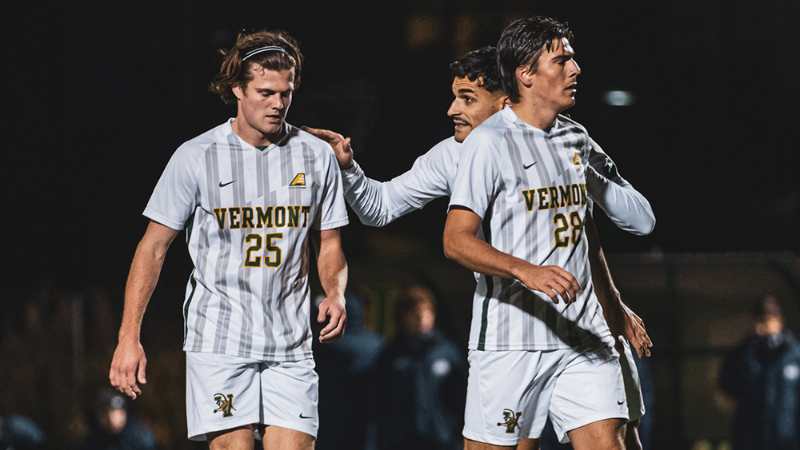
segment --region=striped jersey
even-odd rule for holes
[[[342,176],[345,199],[364,224],[377,227],[384,226],[412,211],[421,209],[432,200],[451,195],[463,146],[451,137],[440,142],[416,160],[411,169],[388,182],[380,182],[367,177],[356,161],[351,169],[342,170]],[[590,139],[592,148],[586,182],[587,192],[594,204],[600,206],[612,221],[623,230],[639,235],[651,232],[655,224],[655,218],[648,200],[628,182],[620,176],[613,161],[596,142]]]
[[[421,209],[428,203],[437,198],[450,196],[455,179],[461,147],[453,136],[442,141],[418,158],[410,170],[388,182],[381,183],[366,177],[363,171],[355,161],[353,168],[342,171],[345,198],[364,224],[372,226],[383,226],[414,210]]]
[[[251,146],[236,135],[231,126],[231,120],[183,144],[172,157],[160,179],[144,212],[149,219],[177,230],[186,229],[188,247],[194,266],[187,288],[183,309],[185,324],[184,350],[229,355],[275,361],[295,361],[311,358],[310,295],[308,280],[310,257],[308,229],[324,230],[338,228],[348,223],[338,166],[329,144],[288,124],[284,138],[263,149]]]
[[[478,236],[500,251],[538,265],[556,265],[571,273],[584,289],[575,303],[565,305],[562,300],[556,305],[546,294],[528,289],[518,280],[479,274],[473,302],[473,314],[469,343],[469,349],[497,351],[512,350],[551,350],[571,347],[580,351],[614,346],[614,339],[610,333],[592,285],[587,242],[583,227],[590,201],[586,189],[586,172],[591,149],[588,135],[582,126],[563,116],[559,116],[550,131],[539,130],[518,119],[510,107],[492,116],[473,131],[464,142],[450,205],[467,207],[483,218],[483,226]]]

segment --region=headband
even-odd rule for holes
[[[247,60],[250,57],[263,52],[276,51],[284,53],[288,55],[285,49],[279,46],[267,46],[252,50],[246,53],[242,60],[243,61]]]

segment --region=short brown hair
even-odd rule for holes
[[[250,68],[254,65],[259,65],[267,69],[276,71],[294,69],[294,84],[295,88],[299,87],[300,82],[303,57],[299,50],[299,45],[291,36],[280,30],[270,31],[265,30],[254,33],[239,35],[235,44],[230,50],[219,50],[224,57],[220,71],[210,84],[209,91],[220,95],[226,104],[235,104],[237,100],[232,90],[235,85],[244,89],[252,78]],[[275,46],[283,48],[286,52],[276,51],[269,51],[256,54],[244,61],[244,59],[248,52],[267,46]]]

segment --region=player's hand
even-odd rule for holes
[[[138,385],[137,381],[142,384],[146,384],[145,371],[147,360],[143,348],[138,340],[120,340],[114,354],[109,375],[110,382],[117,390],[135,399],[141,394],[141,390]]]
[[[651,355],[649,348],[653,346],[652,342],[645,329],[644,321],[617,297],[617,301],[613,302],[613,306],[604,309],[604,313],[609,326],[610,330],[615,338],[621,336],[628,340],[633,346],[640,358],[647,357]],[[617,338],[618,346],[622,345]]]
[[[319,323],[323,323],[328,322],[326,326],[321,330],[319,339],[321,343],[333,343],[340,339],[344,334],[346,322],[345,300],[343,296],[338,296],[333,298],[329,297],[324,298],[319,305],[319,313],[317,319]]]
[[[346,170],[352,168],[354,164],[353,159],[353,152],[350,143],[350,138],[344,138],[342,135],[329,130],[312,128],[306,126],[302,126],[301,129],[327,142],[334,150],[335,155],[339,164],[341,170]]]
[[[543,293],[549,296],[554,303],[559,303],[559,297],[566,303],[571,303],[576,301],[578,294],[583,293],[583,290],[574,276],[565,270],[557,266],[537,266],[531,265],[519,279],[523,284],[529,288]]]

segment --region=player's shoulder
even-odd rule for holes
[[[227,146],[229,141],[229,135],[233,132],[229,120],[185,142],[176,150],[175,155],[182,158],[191,159],[199,158],[208,151],[212,149],[217,148],[222,145]]]
[[[290,145],[292,149],[301,148],[312,153],[315,158],[327,160],[335,157],[332,147],[325,141],[297,127],[291,125],[287,123],[287,137],[285,144]]]
[[[461,144],[456,141],[454,136],[452,136],[439,142],[427,152],[420,157],[425,158],[451,160],[458,156],[457,155],[460,148]]]
[[[587,130],[584,126],[568,116],[567,115],[559,114],[557,117],[557,128],[562,130],[566,132],[572,132],[582,134],[588,136],[589,135]]]
[[[325,141],[305,131],[298,127],[296,127],[287,123],[286,125],[287,129],[288,141],[294,144],[298,144],[307,146],[310,149],[314,151],[325,151],[331,149],[330,145]]]

